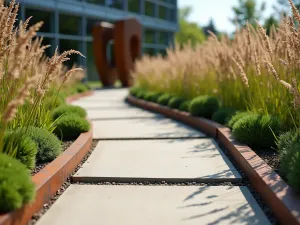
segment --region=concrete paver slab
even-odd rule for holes
[[[109,100],[105,101],[101,100],[94,100],[90,101],[82,100],[78,100],[80,101],[76,101],[72,102],[72,105],[75,105],[80,106],[86,109],[86,110],[91,109],[95,109],[93,110],[100,109],[108,109],[106,108],[117,109],[123,108],[127,109],[132,108],[122,100],[122,101]]]
[[[98,144],[92,154],[82,167],[74,176],[74,180],[83,182],[88,181],[127,181],[131,182],[139,180],[170,180],[178,182],[190,180],[191,181],[240,181],[241,177],[238,172],[212,139],[203,139],[166,140],[114,141],[99,141]]]
[[[120,118],[124,119],[139,118],[147,118],[162,117],[161,115],[149,112],[141,109],[135,108],[121,108],[119,109],[109,108],[107,109],[97,109],[99,110],[94,109],[86,110],[88,115],[88,118],[92,120],[103,119],[107,119]]]
[[[164,138],[177,138],[198,137],[202,137],[206,135],[189,127],[183,124],[173,121],[169,119],[159,118],[149,118],[151,119],[144,118],[141,119],[119,120],[103,120],[93,121],[94,139],[128,139],[151,138],[157,138],[155,139]]]
[[[102,224],[107,225],[114,225],[118,224],[127,225],[200,225],[269,225],[269,222],[261,209],[246,187],[226,186],[164,186],[122,186],[116,185],[112,186],[90,185],[71,185],[42,218],[38,221],[37,225],[60,225],[64,224],[81,225],[83,224],[94,225]]]

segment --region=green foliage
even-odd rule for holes
[[[211,118],[212,114],[217,111],[219,107],[219,104],[218,99],[212,96],[204,95],[205,96],[200,96],[193,99],[190,104],[189,108],[189,112],[194,116],[201,116],[207,118]]]
[[[300,140],[298,140],[298,142],[293,144],[290,149],[291,153],[292,152],[289,165],[290,167],[289,171],[287,175],[288,183],[295,191],[300,192]]]
[[[189,43],[190,42],[192,46],[194,46],[198,43],[201,43],[205,41],[205,36],[201,28],[195,23],[189,22],[187,18],[190,14],[192,10],[189,6],[184,8],[180,9],[179,16],[179,23],[180,29],[176,34],[176,40],[179,45],[182,46]]]
[[[67,105],[63,105],[53,110],[52,114],[53,120],[55,120],[60,117],[67,114],[74,114],[80,117],[85,118],[87,114],[85,110],[81,107],[79,106]]]
[[[22,207],[22,205],[28,203],[34,199],[35,193],[35,188],[34,184],[31,179],[31,177],[25,165],[13,158],[5,154],[0,153],[0,213],[5,213],[13,211]]]
[[[232,116],[230,120],[228,120],[228,122],[226,124],[228,127],[232,129],[235,123],[242,118],[246,116],[254,114],[251,112],[237,112],[233,115]]]
[[[225,125],[235,114],[237,110],[236,110],[232,108],[220,108],[219,110],[214,113],[213,112],[212,119],[212,120],[218,123]]]
[[[157,103],[163,105],[168,105],[168,104],[170,100],[173,96],[169,94],[165,93],[167,94],[163,94],[157,99]]]
[[[60,95],[56,97],[50,97],[46,98],[44,103],[47,110],[51,110],[56,108],[62,105],[65,105],[65,101],[63,97],[61,96],[63,95]]]
[[[179,107],[179,110],[187,112],[189,112],[189,106],[190,102],[191,101],[187,100],[183,102],[182,102]]]
[[[75,89],[76,87],[76,91],[79,93],[82,93],[88,91],[89,89],[87,85],[82,83],[78,83],[77,85],[76,83]]]
[[[153,102],[157,102],[158,99],[162,94],[158,92],[147,92],[144,97],[144,100]]]
[[[34,127],[29,127],[27,133],[36,144],[38,150],[36,158],[38,162],[42,163],[51,161],[55,159],[62,151],[62,147],[61,142],[54,134],[46,130],[40,128]]]
[[[76,138],[82,133],[89,131],[90,127],[90,125],[88,121],[83,118],[78,116],[74,114],[67,114],[55,121],[56,128],[54,131],[57,136],[64,139],[64,140],[69,139]]]
[[[4,140],[3,153],[5,153],[19,160],[24,164],[26,165],[28,169],[33,169],[35,166],[37,150],[37,147],[35,143],[30,137],[29,135],[24,132],[24,130],[19,130],[21,131],[14,130],[16,131],[9,131],[5,132]]]
[[[180,105],[187,100],[184,99],[186,98],[180,97],[175,97],[177,96],[173,97],[169,100],[168,105],[168,106],[172,108],[179,109]]]
[[[239,141],[250,146],[255,149],[268,149],[275,145],[275,139],[274,135],[279,135],[281,128],[281,124],[279,118],[268,115],[253,114],[240,119],[234,124],[232,133],[235,138]]]
[[[141,90],[141,88],[137,86],[133,86],[135,87],[132,87],[129,89],[129,93],[134,96],[136,96]]]
[[[136,93],[135,97],[140,99],[144,99],[145,96],[147,92],[145,90],[141,89]]]
[[[277,142],[277,146],[279,154],[280,160],[280,169],[282,172],[285,175],[289,173],[291,167],[290,166],[291,160],[293,156],[294,152],[292,150],[292,146],[300,140],[300,130],[293,130],[289,131],[280,135]]]

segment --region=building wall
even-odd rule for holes
[[[159,53],[164,54],[167,47],[174,42],[174,33],[178,30],[177,15],[177,0],[17,0],[21,6],[19,18],[23,20],[32,15],[31,23],[35,23],[44,20],[44,24],[38,35],[44,37],[44,44],[48,44],[52,46],[46,53],[52,55],[57,45],[60,52],[70,49],[75,49],[81,51],[87,58],[75,56],[72,57],[69,65],[76,63],[84,66],[87,70],[89,80],[97,80],[97,72],[93,61],[92,40],[91,30],[93,24],[100,21],[113,22],[116,20],[131,17],[135,17],[140,21],[143,26],[143,45],[142,43],[143,52],[152,55]],[[113,42],[108,47],[107,53],[109,57],[113,51]]]

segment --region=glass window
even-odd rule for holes
[[[80,34],[81,20],[81,19],[82,18],[69,15],[60,14],[59,17],[59,33],[61,34],[76,35]]]
[[[160,49],[158,53],[164,57],[167,55],[166,50],[167,49]]]
[[[59,42],[59,49],[60,53],[61,53],[68,50],[73,49],[79,51],[80,51],[80,43],[79,41],[71,40],[67,40],[61,39]],[[79,57],[81,57],[81,56],[75,54],[68,56],[70,59],[70,60],[64,63],[66,65],[71,68],[73,64],[75,64],[79,65]]]
[[[166,32],[161,31],[163,32],[159,32],[159,44],[168,45],[168,33]]]
[[[43,38],[42,45],[47,46],[45,45],[50,45],[50,47],[46,49],[45,50],[45,55],[49,57],[52,57],[54,53],[54,49],[55,51],[56,46],[54,46],[54,39],[50,38]]]
[[[144,12],[145,10],[145,15],[153,17],[155,16],[155,5],[154,3],[145,1]]]
[[[144,48],[143,51],[143,53],[148,55],[153,56],[155,55],[155,49],[153,48]]]
[[[170,13],[169,11],[170,14],[169,19],[170,21],[174,21],[175,23],[176,19],[177,10],[171,9],[169,9]]]
[[[144,42],[147,43],[155,43],[155,31],[150,29],[145,29],[145,36],[144,34],[145,39]]]
[[[163,6],[159,6],[159,18],[162,19],[167,19],[167,8]]]
[[[87,45],[87,68],[88,80],[93,81],[98,81],[99,79],[97,70],[94,59],[93,45],[92,42],[88,42]]]
[[[108,0],[108,6],[114,8],[120,9],[124,9],[124,1],[122,0]]]
[[[101,5],[105,5],[105,0],[87,0],[88,3]]]
[[[140,0],[128,0],[128,11],[136,13],[140,13]]]
[[[39,31],[42,32],[46,32],[48,33],[53,32],[51,31],[55,29],[51,29],[53,26],[53,20],[54,16],[53,12],[42,11],[33,9],[26,9],[25,12],[25,17],[26,19],[32,16],[32,17],[30,20],[29,25],[32,25],[37,23],[38,22],[43,21],[44,23],[42,27],[41,27]]]

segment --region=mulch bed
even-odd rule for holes
[[[35,168],[31,171],[31,176],[35,175],[36,174],[40,171],[51,162],[46,162],[48,163],[41,163],[39,164],[37,163]],[[72,140],[64,141],[62,143],[62,150],[64,151],[72,145],[72,144],[76,139]]]

